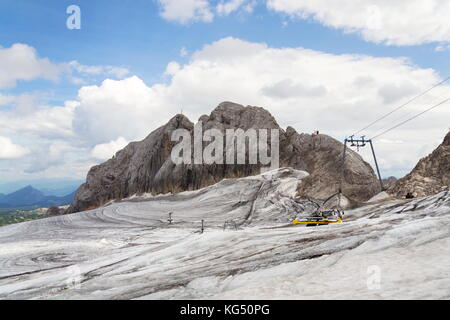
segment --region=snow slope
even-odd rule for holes
[[[314,205],[306,199],[295,198],[297,185],[307,173],[290,169],[282,169],[252,177],[225,180],[215,185],[196,191],[154,197],[138,196],[94,210],[8,226],[0,228],[0,299],[318,299],[369,299],[378,298],[411,299],[450,299],[450,192],[445,192],[431,197],[409,201],[392,200],[371,204],[346,212],[345,223],[311,228],[292,226],[288,222],[299,215],[308,215],[315,209]],[[168,212],[173,212],[173,223],[168,225]],[[205,222],[205,232],[200,234],[201,219]],[[224,228],[225,221],[233,221]]]

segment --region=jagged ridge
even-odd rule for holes
[[[193,134],[194,124],[184,115],[177,115],[165,125],[155,130],[142,141],[131,143],[112,158],[101,165],[95,166],[89,171],[86,182],[78,189],[75,200],[69,209],[68,213],[92,209],[102,205],[113,199],[117,200],[136,194],[147,192],[155,194],[198,189],[215,183],[225,178],[242,177],[259,174],[261,169],[261,165],[192,165],[188,164],[176,165],[170,159],[171,150],[175,144],[170,138],[173,131],[180,128],[187,129]],[[280,129],[280,166],[306,171],[311,174],[299,191],[302,195],[323,199],[338,191],[342,168],[341,164],[343,145],[335,139],[323,134],[318,135],[300,134],[292,127],[288,127],[286,131],[280,128],[273,116],[266,110],[260,107],[244,106],[229,102],[222,102],[211,114],[200,117],[204,130],[215,128],[222,130],[229,129]],[[379,191],[373,168],[356,153],[349,149],[347,158],[345,179],[342,190],[348,197],[357,201],[366,201]]]
[[[426,157],[421,159],[413,170],[403,178],[397,181],[389,191],[392,194],[398,197],[403,197],[410,193],[415,197],[422,197],[436,194],[445,189],[450,187],[450,131],[444,139],[443,143],[434,150],[431,154]]]

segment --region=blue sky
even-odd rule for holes
[[[76,0],[60,1],[38,0],[2,0],[0,39],[2,47],[9,47],[16,42],[25,43],[37,49],[41,57],[50,57],[52,61],[61,63],[67,61],[76,60],[85,65],[109,65],[124,66],[144,80],[149,85],[159,82],[167,64],[174,60],[181,60],[179,55],[180,49],[184,47],[191,52],[201,49],[203,45],[225,37],[231,36],[253,42],[264,42],[273,47],[302,47],[335,54],[349,53],[354,54],[364,54],[379,57],[408,57],[416,64],[424,68],[433,68],[444,76],[450,74],[450,62],[448,52],[437,52],[435,43],[416,46],[388,46],[365,41],[356,34],[346,34],[340,30],[327,27],[311,19],[303,20],[294,18],[268,10],[264,3],[259,3],[251,14],[239,12],[215,19],[213,23],[192,23],[184,24],[168,22],[159,15],[160,5],[157,1],[147,0]],[[66,28],[66,8],[73,4],[79,5],[82,11],[82,30],[70,30]],[[15,93],[36,90],[47,90],[51,83],[35,81],[31,83],[23,83],[9,92]],[[78,87],[59,83],[55,86],[62,99],[76,96]]]
[[[2,0],[0,6],[0,45],[11,60],[7,66],[0,65],[5,77],[0,79],[0,123],[0,141],[8,145],[9,154],[0,155],[0,173],[4,180],[55,178],[83,178],[91,165],[102,161],[127,142],[140,139],[175,113],[182,104],[188,115],[194,117],[210,112],[223,98],[244,104],[261,105],[269,109],[283,126],[292,125],[299,131],[311,131],[318,128],[340,139],[411,97],[450,75],[450,27],[445,13],[449,6],[445,1],[431,0],[428,8],[421,0],[401,1],[391,4],[385,1],[360,1],[357,6],[348,1],[272,0],[177,0],[33,0]],[[447,107],[439,113],[388,137],[380,143],[381,162],[386,174],[404,175],[419,158],[434,148],[448,128],[444,118],[448,116]],[[135,123],[137,130],[124,130],[118,122],[116,131],[105,128],[105,123],[92,121],[111,107],[111,127],[130,113],[130,121],[138,122],[143,111],[155,115],[144,123]],[[81,30],[70,30],[66,27],[67,9],[72,4],[81,8]],[[254,87],[243,89],[230,85],[231,71],[255,81]],[[446,92],[444,86],[419,102],[408,111],[414,113]],[[407,140],[417,128],[422,128],[411,156],[405,154],[412,146]],[[266,72],[234,60],[241,53],[240,61],[257,61]],[[299,77],[289,69],[289,59],[295,59]],[[325,98],[309,94],[318,88],[327,93]],[[18,58],[21,52],[29,53],[30,64]],[[40,69],[50,66],[55,68],[53,74]],[[420,138],[425,134],[433,140],[431,144]],[[403,156],[391,153],[404,147]],[[126,103],[128,93],[132,101],[137,96],[135,104]],[[302,96],[291,94],[292,90],[306,93]],[[27,46],[9,50],[17,43]],[[216,83],[209,78],[214,71]],[[346,92],[346,82],[353,87]],[[272,74],[274,81],[264,80]],[[374,85],[364,87],[367,81]],[[200,90],[205,83],[205,93]],[[361,113],[367,113],[367,120]]]

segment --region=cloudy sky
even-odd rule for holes
[[[2,0],[0,4],[0,178],[1,182],[30,179],[63,178],[83,179],[91,166],[107,159],[129,142],[142,139],[181,110],[194,121],[224,100],[265,107],[275,116],[282,127],[293,126],[297,131],[310,133],[315,130],[342,139],[450,76],[450,2],[446,0],[175,0],[32,0]],[[383,176],[402,176],[441,142],[450,125],[450,102],[375,140]],[[450,80],[362,133],[370,137],[450,96]],[[69,29],[67,7],[77,4],[81,11],[81,29]],[[361,153],[370,161],[368,150]]]

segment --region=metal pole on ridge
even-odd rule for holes
[[[372,139],[368,140],[368,141],[370,144],[374,160],[375,163],[378,176],[381,188],[381,191],[385,191],[382,180],[380,173],[379,167],[377,161],[377,160],[374,149],[372,141]]]
[[[366,146],[366,143],[370,143],[372,153],[374,160],[379,181],[381,187],[381,191],[385,190],[382,180],[378,163],[373,145],[372,139],[367,140],[364,136],[359,139],[355,139],[352,135],[350,138],[346,138],[344,141],[344,150],[342,160],[342,169],[340,185],[339,189],[339,193],[342,194],[343,192],[343,186],[345,178],[345,166],[347,146],[347,142],[348,143],[352,144],[349,146],[353,146],[356,147],[359,152],[359,148]]]
[[[342,168],[341,179],[339,189],[339,190],[340,195],[343,191],[343,185],[345,174],[345,166],[346,152],[348,139],[346,138],[344,141],[344,148],[342,162]]]

